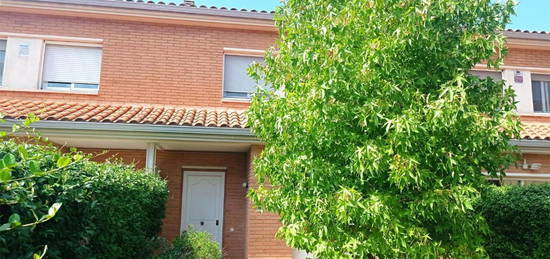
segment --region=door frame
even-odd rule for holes
[[[190,170],[186,170],[184,169],[182,173],[183,174],[182,181],[181,200],[180,205],[181,203],[180,224],[180,235],[185,229],[184,221],[185,219],[185,212],[186,190],[185,186],[188,180],[188,176],[221,176],[222,181],[221,204],[221,216],[220,220],[221,232],[220,245],[223,246],[224,224],[225,197],[225,179],[226,171],[212,171]]]

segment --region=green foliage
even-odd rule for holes
[[[275,91],[261,91],[253,99],[249,113],[249,125],[267,146],[255,163],[255,171],[261,186],[250,191],[250,196],[257,208],[278,213],[283,225],[278,234],[291,246],[311,252],[322,258],[365,258],[372,255],[381,258],[444,258],[485,257],[481,235],[488,229],[481,215],[473,210],[472,204],[485,180],[482,171],[497,176],[513,161],[514,148],[507,143],[519,134],[519,122],[515,118],[514,92],[503,83],[467,75],[470,68],[479,63],[487,63],[489,68],[496,68],[506,53],[503,36],[499,31],[503,30],[513,10],[513,2],[495,3],[489,0],[349,0],[288,0],[275,17],[280,34],[278,49],[267,52],[265,65],[257,65],[250,72],[256,79],[265,81]]]
[[[222,253],[217,242],[213,241],[211,235],[207,232],[202,232],[191,230],[185,232],[174,240],[170,248],[166,249],[163,253],[156,257],[159,259],[176,259],[180,258],[185,259],[222,259]]]
[[[38,167],[37,157],[30,157],[28,153],[26,145],[17,145],[17,152],[20,156],[20,160],[16,159],[15,153],[4,153],[0,160],[0,234],[4,234],[8,231],[16,231],[21,228],[31,228],[38,224],[48,221],[55,216],[62,203],[55,202],[48,207],[43,207],[34,206],[33,202],[34,196],[34,186],[28,182],[32,179],[37,179],[45,175],[61,169],[71,163],[71,158],[59,157],[68,163],[54,167],[42,172]],[[27,138],[37,141],[41,141],[40,135],[34,134],[34,130],[29,126],[40,119],[34,115],[30,114],[19,124],[13,124],[11,132],[0,131],[0,140],[20,134],[26,135]],[[27,217],[24,222],[18,212],[11,212],[5,208],[21,205],[27,207],[23,212],[28,214],[32,214],[32,217]],[[43,257],[47,250],[47,246],[44,246],[40,254],[30,252],[25,255],[35,259],[39,259]],[[23,169],[29,172],[25,174],[18,174],[17,171]],[[0,123],[7,122],[1,118],[4,116],[0,113]],[[3,237],[0,235],[0,242]],[[6,219],[7,217],[7,222],[3,223]]]
[[[491,232],[487,237],[485,246],[489,255],[491,258],[514,259],[547,258],[550,253],[550,184],[543,185],[515,186],[493,187],[483,194],[481,199],[477,205],[477,207],[483,214],[490,228]]]
[[[0,257],[5,258],[30,257],[33,252],[41,250],[46,244],[48,258],[142,258],[151,255],[156,246],[156,237],[161,227],[167,193],[166,183],[157,175],[135,169],[131,166],[115,163],[98,163],[90,161],[88,156],[74,151],[62,153],[52,145],[27,144],[5,139],[0,145],[0,157],[9,157],[2,161],[17,164],[11,169],[12,180],[21,179],[9,184],[1,184],[0,199],[9,203],[2,202],[0,209],[0,221],[17,222],[27,222],[35,220],[37,215],[47,213],[48,209],[55,204],[63,204],[58,213],[48,221],[31,227],[19,228],[12,231],[0,232]],[[14,188],[21,186],[25,188]]]

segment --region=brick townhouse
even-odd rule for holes
[[[196,229],[209,231],[223,247],[229,258],[294,258],[298,254],[274,237],[279,224],[276,215],[259,212],[252,208],[246,197],[247,188],[255,185],[250,161],[261,151],[261,143],[246,127],[245,111],[255,84],[246,74],[246,69],[253,61],[261,61],[265,49],[273,45],[277,36],[272,12],[196,6],[193,1],[183,1],[179,4],[146,1],[100,0],[0,0],[0,110],[11,123],[32,111],[43,119],[34,126],[56,144],[77,147],[86,152],[109,151],[96,159],[116,157],[142,168],[156,169],[169,183],[170,193],[162,235],[171,240],[189,225],[194,225]],[[510,53],[501,72],[487,71],[481,63],[471,73],[503,79],[516,89],[519,113],[526,126],[521,138],[512,142],[521,148],[523,159],[511,168],[504,182],[508,184],[523,184],[538,183],[550,180],[550,35],[543,32],[506,31]]]

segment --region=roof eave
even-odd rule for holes
[[[198,141],[211,142],[260,144],[260,140],[247,128],[204,127],[139,124],[119,123],[108,123],[60,121],[39,121],[32,124],[32,127],[45,136],[54,137],[79,137],[109,139],[143,140],[152,141]],[[0,129],[5,130],[11,129],[12,125],[21,123],[21,120],[8,119],[6,123],[0,125]]]
[[[508,48],[536,49],[543,50],[550,50],[550,34],[544,33],[527,32],[509,31],[510,30],[502,32],[506,38]]]
[[[116,1],[78,0],[0,0],[0,11],[57,15],[133,21],[189,25],[266,31],[277,32],[273,19],[273,14],[267,13],[257,13],[223,10],[213,10],[202,8],[185,7]]]

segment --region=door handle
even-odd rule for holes
[[[200,223],[201,226],[204,226],[204,222],[202,220]]]
[[[219,224],[219,220],[216,220],[216,226],[220,225]]]

